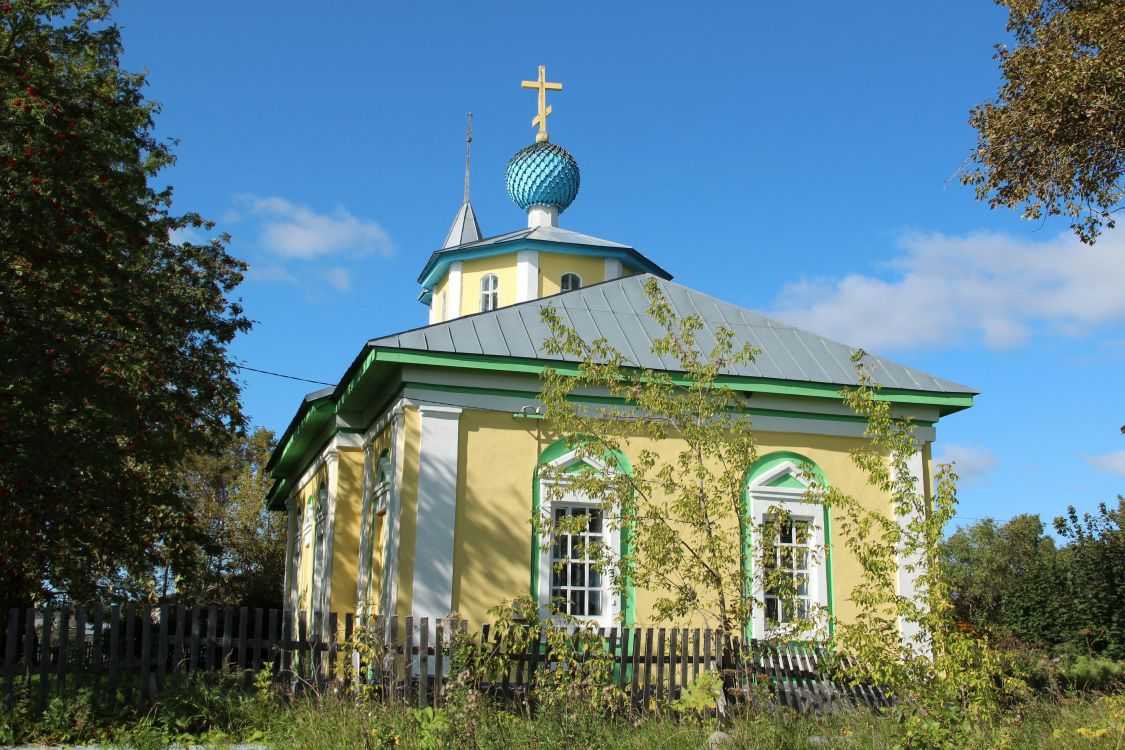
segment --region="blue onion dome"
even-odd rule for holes
[[[561,214],[575,199],[579,190],[580,176],[578,164],[571,154],[559,146],[548,142],[538,142],[522,149],[511,158],[505,170],[506,186],[511,199],[525,212],[532,205],[555,206]]]

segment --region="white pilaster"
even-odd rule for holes
[[[431,293],[431,299],[429,307],[429,316],[428,321],[431,326],[439,321],[438,300],[438,295]]]
[[[371,548],[373,537],[371,503],[372,490],[374,485],[375,471],[372,444],[365,439],[364,448],[364,469],[360,523],[360,536],[358,548],[357,584],[356,601],[360,616],[366,615],[371,605],[366,599],[370,574]]]
[[[300,537],[301,531],[299,526],[301,502],[299,497],[292,493],[286,503],[287,519],[285,567],[284,582],[284,607],[293,612],[297,609],[298,580],[297,557],[301,541]]]
[[[460,408],[422,405],[420,409],[421,419],[420,455],[413,600],[413,613],[416,618],[428,617],[432,620],[448,615],[452,609],[452,585],[458,463]]]
[[[538,263],[539,252],[535,250],[519,250],[517,254],[517,277],[516,302],[522,302],[538,298],[539,294]]]
[[[900,549],[896,559],[898,567],[897,580],[899,595],[905,598],[916,600],[917,594],[917,580],[921,572],[922,559],[919,553],[909,555]],[[915,483],[915,493],[925,493],[923,477],[924,466],[920,450],[913,453],[908,460],[908,469]],[[914,641],[920,631],[919,624],[899,619],[900,633],[904,643],[917,648],[927,648]],[[911,516],[896,514],[896,519],[902,529],[913,520]]]
[[[547,227],[558,227],[558,207],[539,204],[534,204],[528,210],[528,228]]]
[[[607,281],[620,278],[622,274],[622,265],[620,260],[616,258],[606,258],[604,262],[605,268],[605,280]]]
[[[447,277],[446,291],[448,291],[448,308],[447,319],[451,320],[460,317],[461,313],[462,283],[462,261],[454,261],[450,265]]]
[[[403,404],[399,402],[393,409],[391,461],[393,476],[387,514],[387,545],[385,555],[385,567],[381,596],[380,613],[390,615],[396,614],[400,531],[401,523],[401,488],[403,477],[405,437]]]

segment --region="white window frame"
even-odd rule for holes
[[[767,520],[771,509],[777,508],[788,513],[793,521],[803,521],[809,523],[809,564],[808,597],[811,617],[815,619],[817,611],[827,607],[827,566],[822,505],[805,502],[805,489],[790,487],[774,487],[769,484],[788,473],[806,488],[809,484],[801,467],[791,461],[784,461],[751,481],[748,490],[751,523],[752,583],[755,605],[753,613],[752,637],[758,639],[783,637],[820,639],[824,636],[822,624],[816,626],[811,630],[796,631],[791,625],[778,625],[767,630],[765,616],[765,582],[760,562],[763,554],[762,540],[758,531]]]
[[[365,602],[368,609],[376,604],[382,590],[382,580],[386,575],[387,546],[389,526],[389,519],[385,516],[380,540],[375,538],[375,532],[379,515],[386,514],[391,490],[391,468],[388,457],[384,455],[380,458],[372,500],[372,508],[370,522],[369,546],[365,552],[368,578],[365,594]],[[384,558],[379,561],[379,581],[374,581],[374,552],[381,547]]]
[[[498,301],[499,280],[497,274],[489,273],[482,276],[480,283],[480,312],[487,312],[499,308]]]
[[[583,280],[579,274],[572,272],[566,272],[561,275],[560,280],[560,291],[565,292],[574,291],[583,287]],[[577,281],[577,285],[569,289],[566,288],[566,283],[567,277],[572,277]]]
[[[312,585],[310,608],[312,612],[323,611],[325,607],[326,579],[325,575],[328,564],[327,558],[328,542],[328,492],[327,485],[322,483],[318,489],[315,502],[315,532],[313,538]]]
[[[562,480],[539,480],[540,494],[540,513],[553,519],[555,506],[559,505],[569,507],[597,508],[601,505],[577,490],[570,489],[570,481]],[[553,535],[549,533],[542,533],[539,540],[538,581],[538,600],[540,604],[540,616],[544,618],[553,616],[547,606],[551,599]],[[605,603],[601,616],[578,618],[583,622],[606,628],[615,626],[622,610],[621,597],[612,585],[613,571],[602,572],[602,590]],[[620,527],[609,518],[610,513],[603,513],[603,537],[614,558],[620,559]],[[575,450],[548,463],[553,467],[566,467],[582,461],[601,473],[612,474],[612,470],[607,465],[588,457],[579,460]]]

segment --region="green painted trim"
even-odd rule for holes
[[[539,518],[541,505],[539,474],[539,466],[559,458],[572,450],[573,441],[565,437],[555,441],[541,452],[533,476],[532,499],[533,518]],[[531,537],[531,555],[530,575],[532,599],[542,607],[543,603],[539,599],[539,559],[540,555],[539,536],[533,527]],[[625,600],[622,607],[622,627],[630,627],[634,623],[636,614],[636,590],[629,576],[625,578]],[[632,528],[623,528],[619,533],[619,545],[623,556],[631,551]],[[623,468],[628,475],[632,476],[632,466],[625,455],[615,451],[617,465]]]
[[[362,434],[369,430],[373,424],[385,414],[390,405],[402,396],[403,390],[401,386],[386,398],[375,411],[375,415],[365,428],[340,427],[330,432],[317,446],[316,450],[305,450],[303,455],[310,457],[299,465],[297,469],[287,471],[288,476],[281,478],[266,496],[267,510],[279,511],[285,508],[277,503],[288,493],[278,489],[280,485],[287,490],[293,476],[299,477],[324,450],[336,435],[341,432],[357,434]]]
[[[564,374],[577,375],[581,372],[578,363],[472,354],[440,353],[375,346],[379,361],[418,365],[454,367],[539,375],[548,367]],[[720,376],[715,382],[740,392],[756,392],[824,398],[840,400],[844,390],[855,386],[818,383],[798,383],[782,380],[734,376]],[[973,406],[973,393],[947,393],[912,391],[901,389],[884,388],[877,393],[876,398],[885,401],[942,406],[954,411]],[[669,372],[672,383],[689,387],[693,382],[681,373]]]
[[[449,393],[458,393],[475,395],[535,399],[540,399],[541,394],[533,391],[500,389],[496,388],[410,382],[403,382],[405,387]],[[825,413],[746,407],[738,411],[751,416],[771,416],[789,418],[844,422],[866,424],[866,418],[852,414],[829,414]],[[623,398],[600,396],[572,396],[567,397],[568,401],[623,406],[628,406],[629,402]],[[545,414],[534,415],[513,413],[516,418],[548,418]],[[913,424],[926,427],[934,426],[936,422],[924,420],[913,420]]]

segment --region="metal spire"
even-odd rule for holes
[[[466,139],[466,159],[465,170],[464,193],[463,203],[469,203],[470,189],[470,164],[472,133],[472,113],[468,112],[468,127]]]

